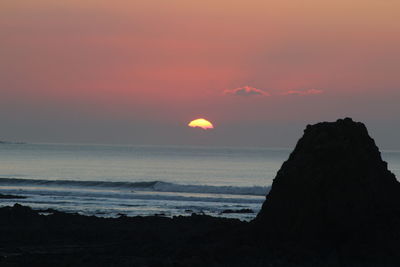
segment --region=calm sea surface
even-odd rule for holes
[[[0,193],[23,195],[27,199],[9,200],[0,200],[0,206],[11,205],[17,202],[39,209],[52,208],[69,212],[108,217],[123,214],[130,216],[141,215],[163,214],[167,216],[180,215],[189,215],[193,212],[209,214],[215,216],[234,217],[246,220],[254,218],[260,207],[279,168],[289,155],[290,150],[280,149],[254,148],[171,147],[143,146],[68,145],[32,144],[0,144]],[[400,152],[390,151],[382,153],[384,160],[388,162],[391,170],[400,178]],[[255,213],[237,214],[221,213],[228,209],[234,210],[251,209]]]

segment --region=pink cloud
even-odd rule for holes
[[[314,89],[311,89],[302,91],[298,90],[290,90],[286,92],[283,92],[282,95],[312,95],[321,94],[325,91],[322,90]]]
[[[242,87],[233,89],[227,89],[222,92],[226,95],[245,96],[269,96],[271,95],[267,92],[263,91],[263,90],[248,86],[246,86]]]

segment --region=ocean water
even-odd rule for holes
[[[44,209],[51,208],[68,212],[106,217],[114,217],[123,214],[128,216],[161,214],[165,216],[188,215],[194,212],[217,216],[230,217],[249,220],[255,217],[261,206],[277,172],[291,152],[287,149],[248,148],[178,147],[138,146],[72,145],[37,144],[0,144],[0,193],[26,196],[26,199],[8,200],[0,200],[0,206],[18,203],[31,206],[36,209]],[[399,178],[400,174],[400,152],[388,151],[383,153],[383,158],[389,163],[389,167]],[[252,209],[253,213],[222,213],[228,210]]]

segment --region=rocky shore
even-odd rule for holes
[[[263,206],[256,219],[250,222],[199,215],[183,216],[168,218],[160,216],[140,217],[99,218],[59,212],[54,210],[36,211],[20,205],[0,208],[0,266],[293,266],[400,266],[400,186],[394,175],[387,169],[387,165],[381,158],[379,150],[363,124],[347,119],[308,126],[293,152],[279,171]]]

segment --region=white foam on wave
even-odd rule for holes
[[[97,189],[110,189],[140,191],[170,192],[193,193],[218,194],[248,195],[259,196],[265,196],[271,187],[255,186],[225,186],[203,185],[189,185],[158,181],[121,182],[97,181],[86,181],[64,180],[54,180],[32,179],[6,178],[0,178],[0,186],[40,187],[53,187],[74,188]]]
[[[186,185],[164,182],[157,182],[153,187],[155,191],[166,192],[185,192],[198,193],[221,194],[225,194],[246,195],[265,196],[268,191],[269,191],[269,187],[255,186],[249,187],[227,186],[220,186],[198,185]]]

